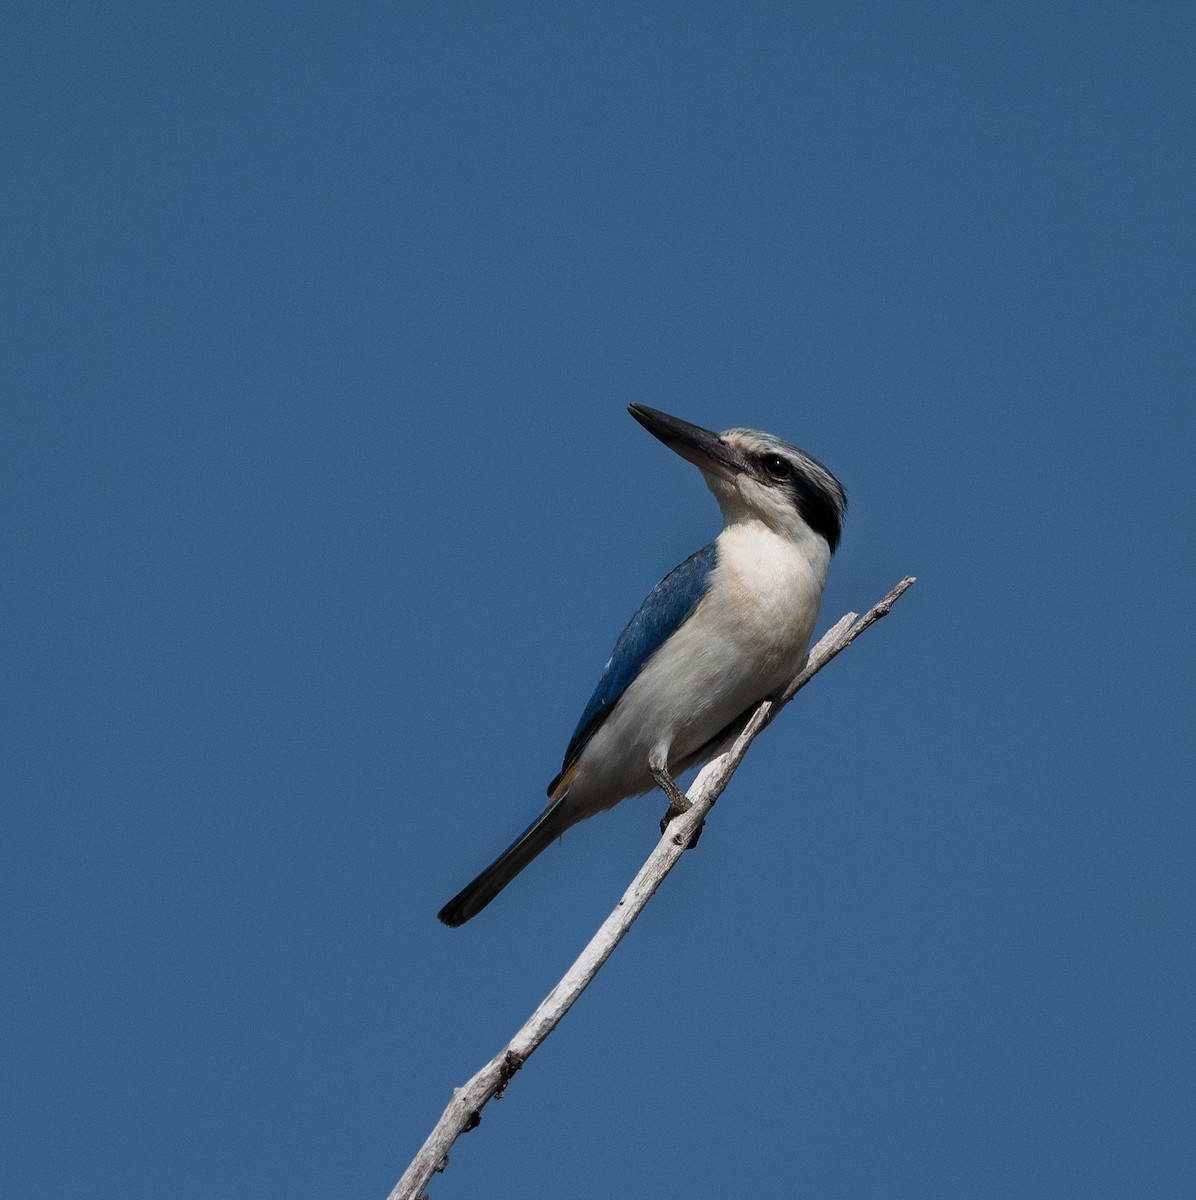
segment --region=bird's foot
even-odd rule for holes
[[[662,835],[666,832],[668,825],[677,817],[682,815],[692,807],[692,801],[682,793],[671,776],[665,768],[650,767],[653,778],[669,800],[669,807],[659,823]],[[692,849],[696,847],[704,825],[704,821],[694,833],[687,848]]]

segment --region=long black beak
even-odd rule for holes
[[[721,440],[719,435],[658,410],[633,402],[627,410],[642,426],[671,449],[703,470],[711,469],[729,475],[742,471],[745,465],[741,457]]]

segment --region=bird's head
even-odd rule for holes
[[[718,434],[641,404],[630,404],[629,413],[664,444],[698,467],[715,496],[728,523],[753,518],[798,541],[811,532],[824,538],[831,553],[838,546],[847,498],[839,482],[825,466],[790,443],[762,431],[738,428]]]

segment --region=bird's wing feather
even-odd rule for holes
[[[597,685],[577,725],[565,754],[562,770],[549,786],[550,796],[625,691],[651,657],[693,613],[706,591],[710,574],[717,562],[715,544],[710,544],[690,556],[654,587],[619,637]]]

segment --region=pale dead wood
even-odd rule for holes
[[[445,1168],[449,1149],[460,1134],[477,1127],[484,1104],[504,1091],[514,1074],[551,1032],[594,977],[664,879],[680,859],[742,759],[753,739],[811,678],[866,629],[889,612],[893,603],[916,581],[907,576],[862,617],[848,612],[824,635],[808,655],[806,664],[777,700],[761,702],[741,730],[703,767],[687,793],[690,808],[673,820],[614,909],[561,980],[545,998],[507,1045],[460,1088],[455,1089],[451,1100],[425,1142],[387,1200],[417,1200],[434,1173]]]

